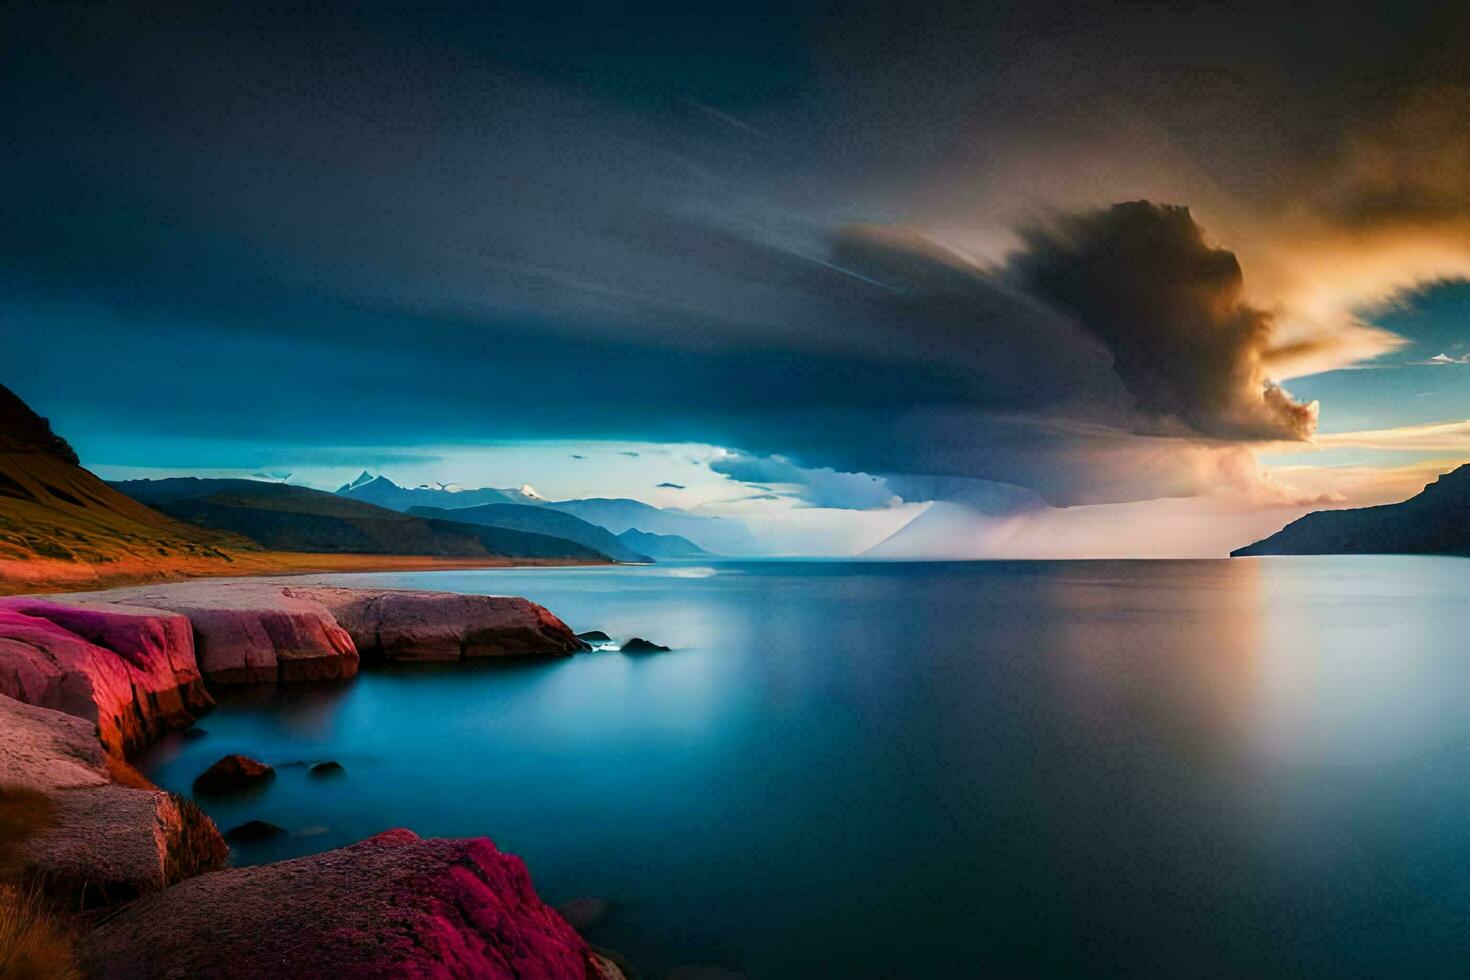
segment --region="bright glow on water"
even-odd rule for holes
[[[487,835],[527,860],[543,897],[604,896],[616,909],[593,939],[625,953],[652,978],[681,963],[725,963],[754,977],[965,976],[989,972],[1372,975],[1459,971],[1470,947],[1470,659],[1470,563],[1436,558],[1309,558],[1194,562],[922,564],[784,563],[329,576],[331,582],[523,595],[547,605],[576,629],[642,636],[676,649],[661,655],[586,654],[565,662],[371,669],[350,683],[232,697],[201,722],[205,736],[165,742],[144,763],[156,781],[179,791],[220,754],[241,751],[277,765],[336,758],[347,775],[325,781],[289,765],[259,798],[206,806],[225,828],[256,817],[292,830],[284,839],[236,848],[237,861],[271,860],[337,846],[394,825],[437,836]]]

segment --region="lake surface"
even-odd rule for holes
[[[1464,974],[1470,958],[1470,565],[1461,559],[1348,557],[1218,561],[927,564],[779,562],[324,576],[335,583],[523,595],[546,605],[576,629],[644,636],[677,649],[664,655],[594,653],[555,663],[370,669],[349,683],[230,697],[200,723],[205,735],[163,742],[143,763],[155,781],[179,791],[220,754],[241,751],[276,765],[335,758],[347,774],[325,781],[289,765],[259,798],[205,806],[225,828],[258,817],[292,831],[268,844],[236,846],[237,862],[272,860],[335,847],[395,825],[438,836],[487,835],[527,860],[542,897],[605,896],[615,910],[591,938],[623,953],[651,979],[683,964],[722,964],[756,978],[1121,974],[1192,976]]]

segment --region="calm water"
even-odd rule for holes
[[[560,663],[372,670],[346,684],[232,699],[202,721],[203,737],[163,744],[145,764],[156,780],[179,791],[221,753],[241,751],[275,764],[335,758],[347,775],[325,782],[289,766],[260,798],[209,808],[224,827],[259,817],[293,831],[270,844],[237,848],[237,861],[269,860],[338,846],[393,825],[432,835],[486,835],[527,859],[541,894],[553,903],[579,894],[610,898],[615,912],[592,938],[625,953],[653,979],[685,963],[726,964],[753,977],[942,977],[984,974],[1290,975],[1464,974],[1470,952],[1470,564],[1461,559],[1308,558],[1194,562],[921,564],[781,563],[333,576],[335,582],[524,595],[547,605],[577,629],[642,635],[677,648],[665,655],[590,654]]]

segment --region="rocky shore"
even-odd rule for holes
[[[169,976],[560,977],[615,980],[623,974],[536,896],[521,860],[499,852],[489,840],[422,840],[407,830],[389,830],[358,844],[306,858],[247,868],[225,868],[226,844],[215,825],[192,802],[154,787],[126,762],[132,754],[170,730],[187,727],[213,704],[213,693],[229,685],[312,681],[352,677],[364,660],[463,660],[507,656],[567,657],[588,647],[549,611],[524,599],[442,593],[328,588],[287,582],[211,580],[57,596],[0,598],[0,827],[8,828],[0,874],[39,883],[56,906],[83,911],[77,920],[80,961],[91,975],[144,978]]]

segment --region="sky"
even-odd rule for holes
[[[7,5],[0,87],[9,138],[0,145],[0,380],[38,408],[104,478],[197,473],[257,474],[330,489],[366,468],[400,481],[534,487],[550,497],[623,496],[745,519],[772,553],[966,557],[1219,556],[1313,509],[1398,501],[1470,456],[1470,14],[1459,5],[1114,5],[1032,4],[745,5],[715,13],[636,5],[511,3],[421,10],[322,5],[296,11]]]

